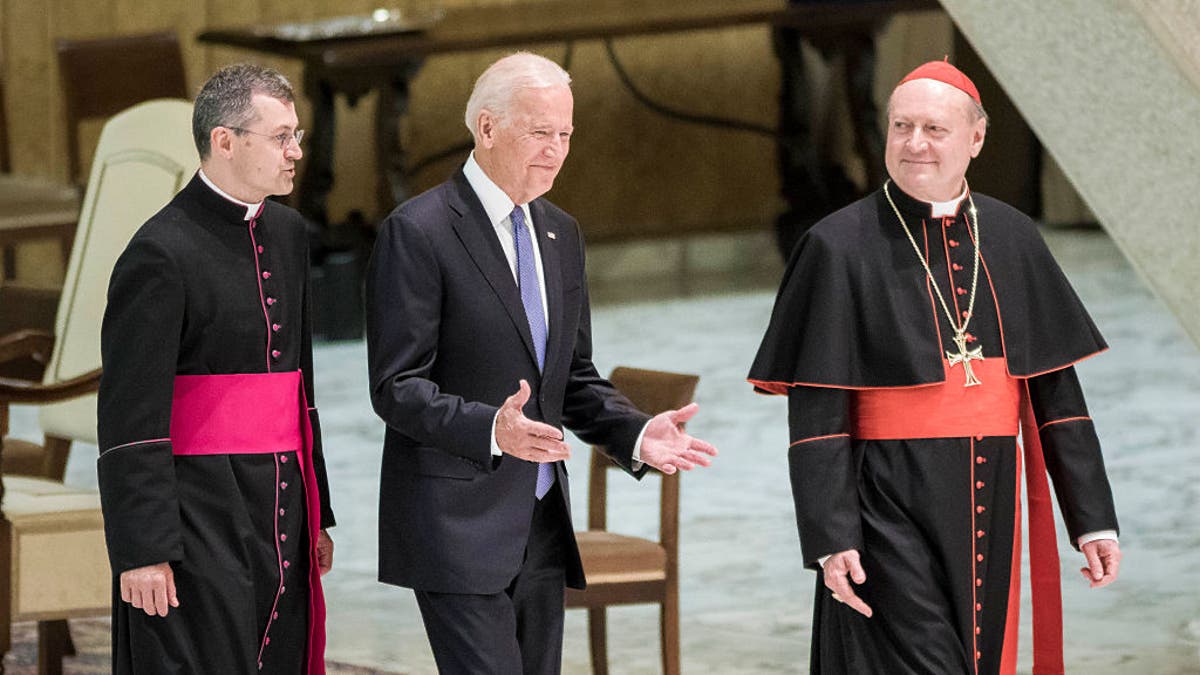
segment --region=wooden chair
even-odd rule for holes
[[[678,580],[678,520],[680,484],[678,475],[662,476],[658,542],[607,531],[606,504],[607,471],[617,467],[597,449],[593,447],[589,475],[588,530],[576,533],[587,582],[586,590],[567,589],[567,608],[587,608],[592,668],[594,675],[608,674],[606,608],[610,605],[655,603],[660,605],[662,663],[664,675],[677,675],[680,671]],[[684,406],[691,402],[699,380],[698,376],[617,366],[610,379],[638,408],[651,415]]]
[[[94,558],[96,541],[103,553],[103,530],[96,491],[75,492],[60,485],[72,441],[96,442],[96,398],[100,374],[99,339],[109,277],[116,260],[135,231],[191,179],[199,162],[191,135],[191,104],[180,99],[146,102],[111,118],[101,133],[52,333],[27,330],[0,338],[0,361],[25,358],[45,364],[40,380],[0,376],[0,421],[6,422],[9,404],[37,404],[45,444],[0,438],[0,465],[5,473],[29,473],[39,478],[13,477],[17,502],[4,507],[15,509],[10,519],[0,512],[0,585],[11,584],[7,590],[0,588],[0,660],[10,647],[10,620],[39,620],[40,650],[39,673],[61,673],[61,658],[69,642],[65,619],[97,612],[94,592],[99,583],[104,589],[103,614],[108,612],[110,576],[106,563],[75,569],[74,560]],[[48,569],[45,545],[55,547],[57,559]],[[0,498],[4,498],[4,483],[0,481]]]
[[[162,32],[148,34],[78,40],[58,39],[55,44],[63,89],[68,145],[69,179],[79,185],[83,181],[79,134],[79,124],[87,120],[109,117],[137,103],[158,98],[189,98],[180,47],[175,32]]]

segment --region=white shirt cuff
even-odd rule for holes
[[[826,562],[831,556],[832,555],[826,555],[819,558],[818,557],[818,562],[822,569],[823,569],[824,566]]]
[[[641,449],[644,435],[649,424],[648,421],[639,434],[632,452],[631,455],[631,470],[635,472],[641,470],[643,463],[641,460]]]
[[[498,444],[496,438],[496,425],[499,414],[499,409],[493,419],[490,436],[491,442],[491,455],[495,457],[501,456],[503,453]]]
[[[1085,544],[1094,541],[1106,539],[1117,541],[1117,534],[1115,530],[1110,529],[1091,532],[1080,536],[1077,541],[1078,546],[1081,547]]]

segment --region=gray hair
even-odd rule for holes
[[[294,101],[294,92],[287,78],[275,70],[254,64],[240,63],[221,68],[204,84],[194,102],[192,129],[195,143],[201,159],[206,160],[211,153],[210,140],[212,130],[217,127],[244,127],[254,121],[257,114],[252,105],[253,95],[264,95],[290,103]]]
[[[475,126],[481,112],[485,109],[504,121],[515,93],[522,89],[540,89],[561,86],[570,86],[571,80],[570,75],[556,63],[544,57],[528,52],[516,52],[497,61],[487,68],[478,78],[466,106],[465,124],[474,137],[476,131]]]

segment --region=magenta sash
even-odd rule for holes
[[[307,675],[324,675],[325,621],[326,612],[316,547],[320,529],[320,506],[312,458],[312,432],[301,371],[273,373],[212,375],[180,375],[175,378],[170,434],[174,455],[260,454],[296,451],[300,459],[301,474],[305,490],[309,542],[310,572],[308,658]]]

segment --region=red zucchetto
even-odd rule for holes
[[[981,98],[976,87],[968,77],[946,60],[941,61],[931,61],[917,67],[902,79],[897,86],[916,79],[933,79],[950,85],[968,94],[978,104],[982,105]]]

